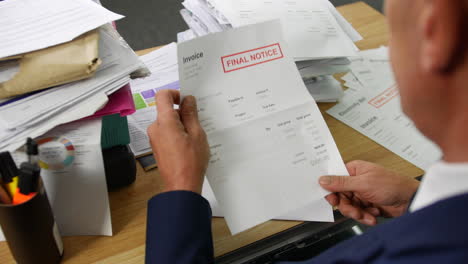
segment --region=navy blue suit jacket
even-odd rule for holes
[[[462,195],[454,198],[448,199],[421,210],[403,216],[378,226],[363,234],[346,241],[325,252],[319,256],[307,261],[290,263],[325,264],[329,263],[342,264],[367,263],[386,264],[431,264],[468,263],[468,195]],[[169,263],[173,264],[182,263],[212,263],[214,259],[211,229],[211,210],[208,202],[199,195],[191,192],[178,191],[165,193],[156,196],[149,201],[146,252],[146,263]]]

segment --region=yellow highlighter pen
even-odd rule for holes
[[[18,181],[18,176],[12,178],[12,182],[8,183],[6,187],[7,187],[7,190],[11,197],[14,197],[17,191]]]

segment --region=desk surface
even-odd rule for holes
[[[64,243],[65,252],[64,263],[144,263],[147,201],[153,196],[161,191],[159,175],[157,169],[146,173],[142,169],[138,164],[137,178],[136,183],[129,187],[109,194],[112,217],[114,236],[110,237],[85,236],[81,237],[64,237]],[[374,162],[403,174],[415,177],[422,175],[423,171],[410,164],[342,123],[325,114],[325,119],[334,137],[345,162],[358,159]],[[235,236],[231,236],[223,218],[214,218],[213,223],[213,228],[215,255],[219,256],[300,224],[300,222],[288,221],[270,221]],[[365,38],[356,45],[362,50],[376,48],[387,43],[388,38],[385,20],[382,15],[362,2],[337,8]],[[0,259],[2,263],[13,263],[13,259],[5,242],[0,242]],[[333,104],[319,104],[322,112],[333,106]],[[139,54],[144,54],[154,49],[140,51]]]

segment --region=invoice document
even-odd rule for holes
[[[214,6],[224,14],[233,27],[237,27],[256,23],[274,19],[281,19],[281,25],[293,57],[297,60],[303,60],[324,58],[354,56],[357,48],[345,32],[329,9],[329,3],[325,0],[279,0],[275,1],[267,0],[209,0]]]
[[[136,156],[148,154],[152,152],[148,137],[146,132],[148,127],[156,120],[157,113],[155,107],[154,95],[162,89],[179,89],[179,77],[177,59],[177,46],[174,42],[157,50],[140,57],[152,73],[152,75],[148,77],[131,81],[131,87],[133,94],[135,105],[137,109],[136,113],[128,116],[129,129],[131,141],[130,146]],[[276,219],[289,220],[330,222],[334,220],[333,214],[327,202],[322,199],[308,206],[281,216],[276,217]],[[212,215],[218,217],[224,217],[224,213],[218,203],[208,182],[205,182],[202,194],[209,202],[212,210]]]
[[[222,209],[231,232],[235,234],[261,223],[322,201],[327,192],[318,185],[318,178],[323,175],[347,175],[346,169],[333,139],[315,102],[308,92],[291,57],[281,32],[280,21],[277,20],[243,27],[191,40],[178,45],[178,59],[181,90],[182,96],[193,95],[197,98],[200,123],[207,133],[211,154],[207,175],[208,181],[219,204]]]

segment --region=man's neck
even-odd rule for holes
[[[442,149],[444,155],[443,159],[447,162],[454,163],[468,163],[468,114],[466,109],[464,112],[458,112],[456,118],[452,119],[452,122],[447,127],[443,129],[444,131],[443,139],[441,140],[439,145]]]

